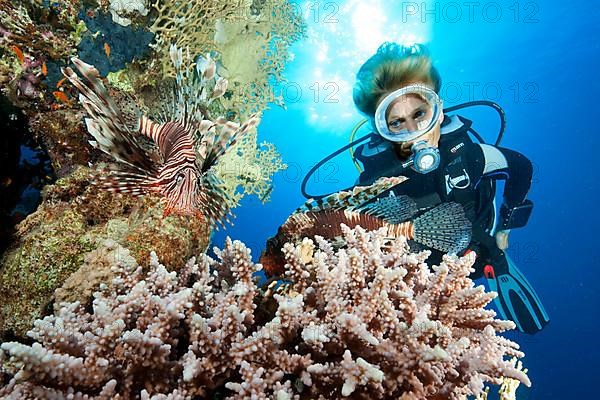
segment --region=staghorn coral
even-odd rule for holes
[[[519,380],[514,379],[506,377],[502,377],[502,382],[498,389],[499,400],[517,400],[517,390],[521,383]],[[522,371],[526,374],[528,370],[523,368],[522,362],[516,358],[514,356],[510,361],[514,366],[517,370]],[[488,400],[489,391],[491,387],[487,386],[484,391],[477,395],[473,400]],[[468,396],[462,396],[460,400],[469,400]]]
[[[513,322],[496,320],[494,311],[482,309],[494,298],[495,293],[485,293],[482,286],[476,287],[468,277],[474,258],[473,254],[465,257],[445,256],[443,262],[431,271],[424,261],[430,253],[426,251],[416,254],[409,254],[405,238],[401,238],[385,245],[385,230],[369,233],[359,228],[352,230],[344,228],[348,249],[334,252],[331,244],[318,237],[319,251],[314,252],[314,245],[307,238],[299,246],[285,245],[284,250],[288,264],[287,277],[293,281],[291,289],[304,294],[305,308],[302,314],[320,316],[306,318],[302,321],[303,337],[312,350],[312,359],[319,362],[308,368],[315,383],[311,389],[334,396],[378,397],[395,398],[456,398],[461,395],[477,394],[482,390],[484,381],[499,383],[502,376],[512,377],[530,385],[524,374],[502,359],[503,355],[522,356],[516,344],[495,334],[514,327]],[[351,350],[354,366],[345,353],[347,349]],[[386,378],[378,383],[379,370]]]
[[[317,248],[309,238],[296,246],[286,244],[285,251],[291,283],[283,293],[274,295],[278,308],[273,312],[264,311],[271,298],[261,297],[251,273],[261,267],[252,263],[249,251],[241,242],[227,240],[224,250],[216,250],[218,262],[202,254],[197,264],[193,258],[178,273],[166,271],[153,253],[148,272],[126,261],[127,255],[115,258],[113,287],[102,286],[89,309],[77,302],[63,304],[56,314],[36,322],[29,335],[35,342],[30,346],[15,342],[3,343],[4,372],[13,377],[0,393],[8,398],[63,397],[97,399],[120,398],[187,399],[216,396],[232,399],[261,398],[355,398],[454,399],[483,393],[483,382],[500,383],[505,376],[530,384],[526,375],[504,356],[523,356],[515,343],[496,335],[514,326],[513,322],[494,320],[495,312],[483,309],[494,296],[468,279],[474,257],[447,256],[432,272],[425,262],[429,252],[411,254],[404,239],[386,242],[384,229],[375,232],[345,228],[346,249],[334,251],[332,244],[316,236]]]

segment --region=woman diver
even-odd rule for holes
[[[441,77],[434,67],[425,45],[415,45],[408,47],[393,43],[384,43],[359,69],[352,97],[358,110],[370,120],[376,134],[370,135],[370,141],[356,148],[355,157],[364,167],[357,184],[366,185],[383,176],[407,176],[409,180],[393,188],[394,195],[409,195],[421,209],[428,209],[442,202],[456,202],[461,204],[473,226],[472,239],[467,251],[476,251],[475,278],[485,275],[491,289],[498,293],[496,304],[502,316],[515,322],[520,331],[530,333],[538,332],[550,321],[536,293],[505,252],[508,245],[508,235],[511,229],[525,226],[534,203],[526,199],[530,187],[533,167],[530,161],[518,152],[497,146],[474,142],[468,134],[473,132],[470,121],[458,115],[445,116],[440,97]],[[499,222],[494,208],[495,182],[499,179],[506,179]],[[434,252],[431,257],[442,257]]]

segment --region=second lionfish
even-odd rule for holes
[[[293,213],[279,228],[276,235],[268,239],[266,247],[259,260],[268,276],[277,276],[285,273],[286,263],[282,248],[286,242],[298,243],[305,237],[321,236],[329,240],[334,240],[344,235],[341,223],[351,228],[358,226],[368,230],[386,228],[389,239],[402,236],[421,245],[447,253],[455,253],[464,249],[469,244],[471,237],[471,223],[467,218],[461,205],[457,203],[443,203],[420,214],[415,202],[406,195],[394,196],[391,191],[389,196],[382,198],[378,197],[394,186],[403,183],[407,178],[401,177],[382,177],[370,186],[356,186],[351,190],[341,191],[317,200],[311,199]]]
[[[258,118],[254,115],[241,125],[220,117],[213,121],[208,117],[207,104],[226,93],[227,81],[216,74],[216,66],[213,60],[200,58],[195,67],[183,66],[183,50],[171,46],[170,55],[176,71],[176,80],[171,98],[163,104],[162,115],[154,120],[145,115],[135,106],[131,109],[117,106],[117,102],[111,97],[100,79],[97,69],[76,58],[71,60],[86,80],[82,81],[71,68],[63,68],[63,73],[80,92],[79,99],[88,115],[85,121],[88,130],[95,140],[89,142],[118,161],[107,176],[101,178],[103,186],[113,191],[138,195],[158,193],[165,204],[164,216],[173,213],[188,215],[202,214],[213,224],[227,219],[229,201],[213,168],[221,157],[230,149],[242,135],[258,124]]]

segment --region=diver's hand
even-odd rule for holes
[[[510,230],[499,230],[495,235],[496,243],[498,247],[500,250],[504,250],[508,248],[509,243],[508,242],[508,237]]]

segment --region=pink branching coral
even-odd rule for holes
[[[429,267],[425,262],[430,252],[409,253],[404,238],[386,243],[384,230],[366,232],[358,226],[354,231],[343,226],[347,248],[335,251],[330,243],[317,236],[318,251],[308,238],[297,246],[285,244],[284,253],[288,262],[286,275],[294,282],[292,289],[303,294],[302,336],[315,363],[308,368],[314,384],[308,389],[313,393],[326,394],[327,398],[351,395],[360,398],[453,399],[466,395],[476,395],[482,391],[484,381],[499,384],[503,375],[531,385],[525,374],[515,369],[513,363],[504,360],[504,356],[523,356],[517,344],[495,334],[515,327],[511,321],[494,320],[495,312],[483,308],[495,297],[495,293],[485,293],[483,286],[476,287],[469,277],[475,254],[463,257],[445,256],[440,266]]]
[[[285,244],[288,278],[293,281],[282,294],[275,294],[276,311],[269,312],[269,291],[262,293],[251,277],[260,266],[252,263],[248,249],[240,242],[228,240],[217,261],[203,255],[197,264],[193,259],[178,273],[167,271],[154,256],[147,272],[126,261],[126,254],[115,260],[115,279],[111,288],[105,287],[96,294],[91,308],[78,303],[65,304],[55,315],[37,322],[28,335],[37,342],[30,346],[12,342],[2,344],[6,371],[14,377],[0,392],[6,398],[89,398],[185,399],[223,397],[232,399],[351,398],[455,399],[482,392],[484,382],[499,383],[503,377],[515,378],[528,385],[530,380],[504,356],[522,356],[516,344],[495,334],[513,327],[512,322],[495,320],[493,311],[483,309],[494,297],[468,279],[473,256],[461,258],[449,256],[431,271],[425,260],[429,253],[410,254],[404,240],[385,241],[385,229],[369,232],[344,228],[345,248],[337,250],[323,238],[305,239],[299,245]]]

